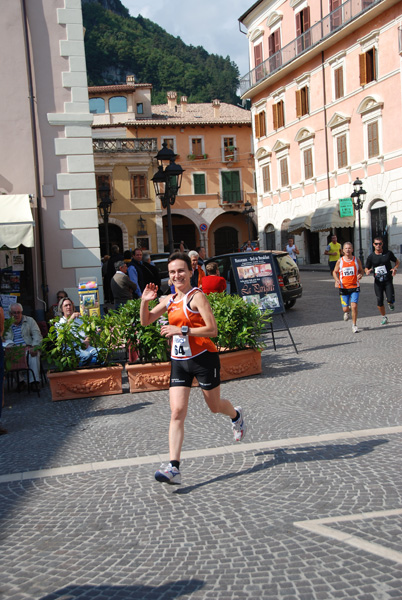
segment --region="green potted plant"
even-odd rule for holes
[[[265,346],[262,336],[268,324],[271,320],[271,311],[266,310],[262,311],[256,304],[247,302],[237,295],[227,295],[223,293],[215,293],[208,296],[209,301],[217,323],[218,331],[217,337],[213,339],[220,353],[221,371],[221,380],[225,381],[235,378],[261,373],[261,353]]]
[[[125,341],[130,349],[135,350],[137,359],[135,364],[129,363],[125,366],[130,386],[130,392],[161,389],[167,389],[169,382],[170,367],[169,356],[169,343],[160,333],[161,323],[157,321],[145,327],[141,325],[139,315],[141,299],[129,302],[119,310],[125,331]],[[150,303],[150,308],[156,305],[156,301]]]
[[[48,375],[53,400],[60,400],[122,393],[122,383],[121,378],[123,367],[113,363],[113,355],[122,343],[122,331],[118,313],[111,311],[102,318],[96,315],[82,316],[79,322],[73,320],[56,326],[58,320],[55,320],[49,330],[48,336],[42,340],[41,351],[52,368]],[[76,350],[79,346],[84,347],[88,344],[97,349],[98,364],[90,367],[79,367],[80,358]]]

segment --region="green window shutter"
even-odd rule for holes
[[[238,171],[230,171],[226,172],[224,170],[221,174],[222,176],[222,181],[223,201],[226,203],[237,203],[241,202],[240,179],[240,175]]]
[[[205,194],[206,192],[205,178],[205,174],[194,174],[193,176],[194,188],[194,194]]]

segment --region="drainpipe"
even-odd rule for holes
[[[26,61],[26,65],[29,93],[31,128],[33,152],[35,183],[35,187],[37,202],[37,218],[39,245],[41,268],[42,289],[43,299],[37,297],[38,300],[44,304],[44,311],[46,311],[48,304],[48,289],[46,273],[46,265],[43,240],[42,209],[40,181],[38,143],[36,126],[35,103],[30,50],[29,45],[28,22],[25,0],[21,0],[21,7],[24,37],[24,41]]]
[[[326,101],[326,92],[325,77],[324,56],[324,52],[322,52],[321,55],[322,68],[323,88],[323,95],[324,121],[325,143],[326,161],[327,179],[328,197],[328,201],[332,200],[331,199],[330,182],[329,163],[328,140],[327,118]]]
[[[332,200],[331,199],[330,186],[329,163],[328,142],[327,120],[326,99],[325,71],[324,64],[324,51],[322,51],[321,54],[322,71],[323,85],[323,97],[324,119],[325,145],[326,157],[327,182],[328,194],[328,201]],[[323,36],[323,5],[322,0],[320,0],[320,11],[321,33],[321,39]]]

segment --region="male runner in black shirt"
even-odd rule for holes
[[[381,237],[376,237],[373,244],[374,248],[374,252],[368,256],[366,263],[365,271],[367,275],[373,272],[374,278],[374,288],[377,299],[377,305],[382,318],[381,324],[385,325],[389,322],[385,314],[384,299],[384,292],[385,292],[389,308],[392,312],[394,309],[395,295],[393,283],[393,277],[396,273],[399,266],[400,262],[395,256],[392,251],[383,252],[383,241]],[[396,264],[392,267],[391,262]]]

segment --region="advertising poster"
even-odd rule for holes
[[[11,304],[15,304],[17,301],[17,296],[0,294],[0,303],[2,307],[4,312],[5,318],[9,318],[10,316],[10,308]]]
[[[276,314],[284,313],[284,307],[280,288],[271,254],[265,254],[260,252],[259,255],[243,257],[240,253],[238,257],[231,257],[232,266],[238,293],[246,302],[251,302],[256,304],[262,309],[267,309],[272,310]]]

